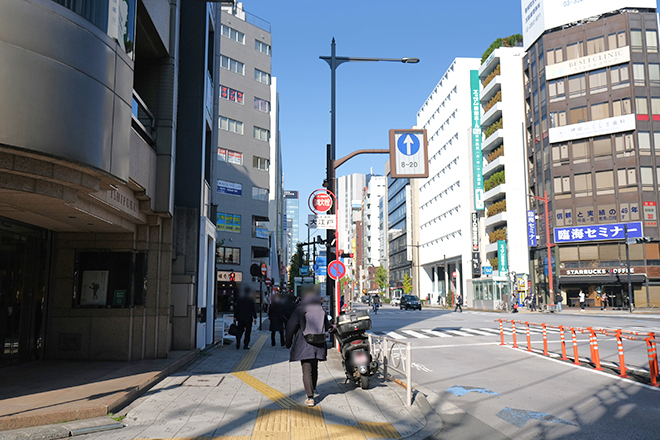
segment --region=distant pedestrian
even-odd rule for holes
[[[271,345],[275,347],[275,337],[276,333],[279,333],[281,346],[285,346],[284,327],[285,321],[283,300],[279,294],[272,296],[272,299],[268,314],[270,324],[269,325],[269,329],[271,333]]]
[[[604,291],[601,295],[601,310],[606,310],[608,306],[608,296]]]
[[[318,362],[327,360],[327,348],[324,334],[330,330],[331,326],[322,307],[322,300],[314,287],[306,287],[303,291],[300,306],[295,309],[286,326],[286,347],[291,349],[290,362],[301,361],[303,377],[303,383],[307,398],[304,403],[309,406],[315,406],[314,395],[318,380]]]
[[[240,344],[243,333],[245,336],[243,346],[244,349],[249,349],[250,337],[251,337],[252,323],[256,324],[256,319],[257,317],[255,307],[254,295],[250,288],[246,287],[237,301],[235,308],[234,321],[237,322],[238,332],[236,336],[236,348],[240,350]]]
[[[581,289],[578,296],[579,298],[579,302],[581,310],[581,311],[585,311],[586,300],[585,295],[582,289]]]
[[[536,296],[533,292],[530,297],[530,311],[536,311]]]
[[[563,311],[562,310],[562,305],[563,297],[560,291],[558,291],[555,296],[556,311],[559,312]],[[551,293],[552,295],[552,290]]]
[[[461,294],[458,294],[456,298],[456,303],[454,312],[456,312],[459,308],[461,313],[462,313],[462,303],[463,299]]]

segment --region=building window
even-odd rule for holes
[[[245,34],[223,24],[222,26],[221,24],[221,34],[225,37],[235,41],[241,44],[244,44],[245,38]]]
[[[271,55],[271,46],[267,44],[257,40],[255,40],[255,50],[256,50],[269,56]]]
[[[589,144],[589,140],[583,140],[579,141],[572,141],[572,156],[574,164],[588,162],[590,157]]]
[[[617,100],[613,101],[613,116],[620,116],[630,114],[632,113],[631,102],[631,98],[623,98],[625,99]]]
[[[228,87],[221,85],[221,98],[237,103],[242,105],[244,96],[243,92],[238,91]]]
[[[544,107],[546,104],[546,88],[545,84],[543,84],[540,89],[541,103],[540,102],[541,107]]]
[[[617,170],[617,174],[618,184],[619,187],[632,186],[637,186],[637,180],[636,171],[635,167],[630,169],[621,169]]]
[[[243,127],[243,123],[226,117],[220,116],[219,119],[219,127],[220,129],[243,135],[244,132]]]
[[[654,184],[653,179],[653,167],[640,167],[640,175],[642,187],[644,189],[653,189]]]
[[[653,53],[657,53],[658,51],[658,35],[656,30],[647,30],[646,33],[646,40],[647,52]]]
[[[550,102],[554,102],[559,101],[565,99],[565,90],[564,79],[563,78],[559,79],[548,81],[548,91]]]
[[[558,48],[556,49],[552,49],[548,50],[547,55],[547,65],[551,65],[557,63],[561,63],[563,60],[563,52],[562,48]]]
[[[269,190],[265,188],[262,188],[254,186],[252,188],[252,198],[256,200],[264,201],[268,201],[269,195]]]
[[[589,75],[590,93],[593,94],[607,91],[607,71],[605,68],[590,72]]]
[[[221,67],[225,69],[244,76],[245,68],[244,63],[238,61],[228,57],[221,55]]]
[[[646,97],[637,97],[635,98],[636,106],[636,113],[638,117],[638,119],[648,120],[648,101]]]
[[[541,121],[541,131],[542,133],[546,133],[548,130],[548,125],[547,116],[544,115]]]
[[[632,133],[625,133],[623,134],[617,134],[615,137],[615,148],[617,158],[624,157],[635,156],[634,148],[633,135]]]
[[[584,122],[588,121],[587,116],[587,108],[586,106],[582,106],[580,107],[574,108],[570,110],[570,123],[573,124]]]
[[[217,160],[237,165],[243,165],[243,153],[227,149],[222,148],[218,148],[217,153]]]
[[[268,85],[270,85],[271,80],[270,78],[270,74],[268,73],[255,68],[254,73],[254,79],[259,82]]]
[[[538,72],[537,65],[536,61],[533,61],[531,65],[532,77],[533,79],[537,78]]]
[[[652,97],[651,100],[651,112],[653,116],[653,120],[660,120],[660,98],[656,97]]]
[[[551,112],[550,114],[551,128],[563,126],[567,125],[566,111],[561,111],[559,112]]]
[[[616,89],[629,86],[629,70],[628,65],[623,65],[616,67],[612,67],[610,73],[611,81],[612,85],[612,89]]]
[[[255,139],[267,142],[269,141],[269,130],[268,130],[261,128],[255,126],[253,129],[253,136]]]
[[[554,190],[555,194],[569,193],[571,192],[570,177],[555,177],[554,180]]]
[[[587,55],[591,55],[605,51],[605,39],[603,35],[599,37],[587,40]]]
[[[567,45],[567,60],[578,58],[583,56],[583,51],[582,47],[583,45],[582,41],[580,41],[575,43]]]
[[[611,136],[607,135],[607,136],[594,137],[593,142],[593,153],[596,160],[601,160],[612,159],[612,147]]]
[[[233,264],[240,265],[240,257],[241,249],[233,247],[223,247],[221,246],[216,248],[216,263],[221,264]]]
[[[593,104],[591,106],[591,119],[592,121],[609,118],[610,116],[609,109],[609,105],[608,101],[603,103]]]
[[[569,89],[569,97],[572,98],[584,96],[586,95],[586,74],[581,74],[568,77]]]
[[[256,169],[267,171],[269,170],[269,163],[270,163],[269,159],[264,158],[256,156],[253,156],[253,167]]]
[[[593,195],[592,190],[592,186],[591,173],[587,173],[583,174],[576,174],[574,177],[575,197],[585,197]]]
[[[267,113],[270,112],[270,102],[256,97],[254,97],[254,109],[263,112]]]
[[[638,29],[631,29],[631,48],[633,52],[643,52],[642,31]]]
[[[644,86],[645,84],[645,73],[644,64],[642,63],[634,63],[633,66],[633,73],[634,85]]]
[[[656,63],[649,63],[649,82],[651,86],[660,86],[660,64]]]
[[[537,113],[539,109],[539,100],[538,91],[534,91],[533,96],[533,100],[534,112]]]
[[[565,165],[569,163],[568,144],[562,144],[560,145],[553,145],[552,150],[552,154],[553,166],[558,166]]]
[[[624,31],[617,33],[612,33],[608,35],[608,47],[610,51],[618,47],[622,47],[626,46],[626,35]]]
[[[651,155],[651,139],[649,131],[638,131],[637,135],[638,137],[638,148],[641,155]]]

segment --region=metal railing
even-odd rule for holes
[[[132,97],[132,124],[142,136],[146,142],[152,145],[155,143],[155,118],[153,114],[135,90],[133,90]]]
[[[388,370],[392,370],[404,376],[406,381],[405,385],[406,391],[406,398],[408,406],[412,405],[412,342],[403,342],[393,339],[372,334],[368,334],[370,349],[372,357],[379,362],[379,369],[382,368],[384,380],[389,380]]]

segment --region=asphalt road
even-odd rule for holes
[[[621,379],[614,374],[572,365],[568,363],[499,345],[500,339],[496,319],[503,318],[566,326],[620,328],[646,332],[660,329],[660,315],[616,315],[597,316],[589,315],[505,314],[467,311],[458,313],[437,309],[425,309],[421,311],[404,311],[385,305],[373,317],[372,333],[413,343],[413,383],[425,391],[430,391],[430,400],[445,422],[445,427],[436,437],[443,439],[496,439],[503,438],[526,439],[660,439],[660,390],[633,381]],[[648,368],[645,343],[636,341],[625,341],[626,364]],[[599,337],[601,357],[604,361],[618,362],[615,339]],[[561,353],[559,333],[548,333],[549,350]],[[580,357],[589,357],[588,335],[578,335]],[[542,349],[542,334],[534,333],[532,347]],[[518,336],[518,343],[527,344],[524,331]],[[570,343],[567,347],[572,357]]]

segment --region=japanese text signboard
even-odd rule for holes
[[[642,222],[631,222],[629,223],[621,223],[601,225],[585,226],[578,226],[558,228],[554,228],[554,233],[555,243],[582,242],[606,240],[622,240],[626,238],[626,225],[628,229],[628,238],[638,238],[643,236]]]
[[[657,216],[656,202],[652,201],[644,201],[643,204],[644,226],[651,227],[658,227]]]
[[[528,243],[529,247],[533,247],[537,246],[537,241],[536,218],[536,214],[534,210],[527,210],[527,227]]]
[[[479,70],[470,70],[471,95],[472,143],[473,169],[474,203],[477,211],[485,209],[484,198],[483,167],[482,144],[481,117]]]
[[[504,240],[497,240],[497,249],[499,272],[499,276],[507,276],[508,272],[508,267],[507,242]]]

